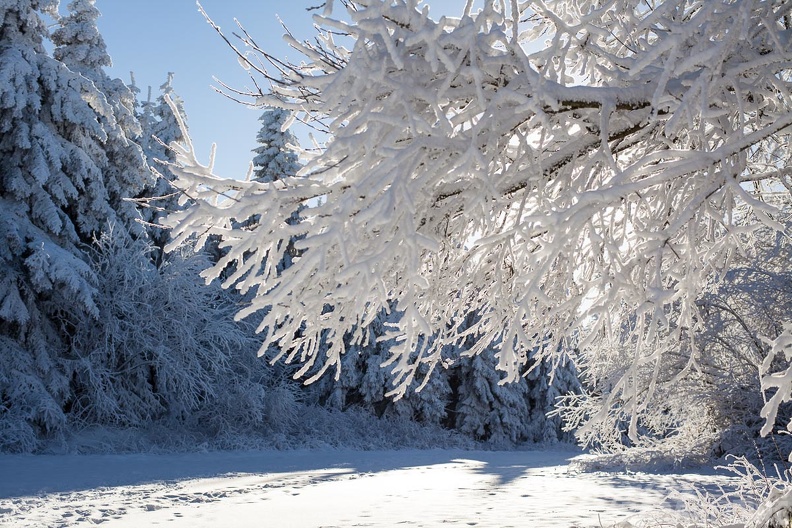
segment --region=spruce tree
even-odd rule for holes
[[[265,111],[258,120],[263,124],[257,136],[258,147],[253,150],[257,155],[253,158],[254,172],[254,180],[267,183],[275,181],[287,176],[294,176],[300,168],[297,154],[289,147],[297,144],[297,140],[293,133],[284,127],[291,113],[285,110],[276,108],[270,108]]]
[[[50,0],[10,0],[0,5],[0,450],[29,450],[35,448],[39,437],[60,433],[66,421],[63,410],[69,405],[69,381],[73,364],[68,355],[68,339],[75,313],[97,315],[95,300],[95,277],[85,259],[83,248],[109,223],[118,221],[103,180],[102,169],[105,159],[103,147],[109,136],[96,116],[112,116],[112,108],[98,94],[93,83],[46,53],[44,43],[47,33],[41,13],[56,14],[57,2]]]
[[[426,424],[442,425],[447,416],[446,411],[451,395],[448,373],[445,369],[438,368],[425,380],[429,369],[422,370],[420,377],[413,382],[412,390],[396,401],[388,395],[392,388],[392,369],[381,367],[388,361],[394,342],[380,339],[386,332],[386,327],[394,318],[394,314],[382,312],[377,318],[362,330],[358,339],[353,339],[352,333],[346,336],[346,350],[341,359],[340,374],[338,380],[326,375],[307,389],[314,399],[328,407],[341,410],[354,407],[364,410],[380,418],[410,420]],[[420,391],[416,390],[423,382],[427,381]]]
[[[161,161],[170,161],[174,160],[174,153],[167,147],[173,142],[183,141],[183,134],[179,124],[179,118],[186,124],[186,114],[183,100],[173,89],[174,72],[168,72],[166,80],[160,87],[160,94],[151,106],[151,111],[154,118],[150,123],[151,128],[144,131],[146,137],[144,142],[149,152],[154,155],[153,157]],[[174,178],[163,164],[155,162],[158,169],[168,180]],[[167,102],[166,97],[171,99],[177,109],[178,117]]]
[[[512,383],[500,384],[503,376],[497,369],[497,360],[493,348],[489,348],[473,356],[461,355],[467,350],[464,345],[457,350],[457,362],[452,372],[452,385],[454,389],[453,414],[453,427],[459,431],[476,439],[500,443],[515,443],[535,440],[529,436],[532,417],[529,412],[529,385],[523,377]]]
[[[139,234],[144,231],[138,221],[139,215],[134,203],[129,200],[140,194],[146,186],[151,186],[153,179],[141,148],[134,140],[141,135],[141,127],[135,115],[135,98],[130,89],[119,79],[111,79],[103,69],[112,65],[104,40],[98,30],[96,22],[101,13],[95,6],[95,0],[74,0],[67,5],[68,15],[60,19],[60,27],[53,32],[52,39],[56,46],[53,55],[70,69],[93,82],[96,91],[91,95],[104,100],[112,112],[97,115],[107,135],[100,166],[109,195],[111,205],[129,230]]]
[[[138,118],[141,124],[141,133],[139,141],[149,166],[153,169],[155,176],[154,180],[143,192],[140,200],[145,206],[143,211],[144,219],[148,226],[148,233],[154,243],[160,250],[155,260],[162,260],[162,249],[169,238],[167,231],[160,225],[160,220],[169,213],[179,209],[177,191],[170,183],[174,178],[167,164],[175,160],[175,155],[169,146],[172,142],[180,142],[183,138],[179,122],[180,118],[185,125],[187,119],[183,101],[173,88],[174,72],[168,72],[166,81],[160,86],[160,95],[152,102],[151,89],[149,87],[147,100],[141,102],[138,111]],[[179,119],[165,99],[167,95],[175,105],[179,114]]]
[[[156,103],[152,99],[152,89],[149,85],[147,92],[147,96],[145,100],[141,99],[141,91],[136,82],[134,72],[130,72],[130,83],[128,87],[133,97],[133,102],[134,116],[139,126],[138,134],[135,141],[143,148],[145,156],[150,165],[153,161],[149,156],[152,147],[151,142],[153,141],[152,134],[156,120],[154,108]]]
[[[262,125],[257,135],[257,142],[259,146],[252,150],[255,154],[253,161],[253,181],[268,183],[295,176],[301,168],[297,154],[294,148],[298,143],[296,136],[287,128],[287,122],[291,113],[282,109],[269,108],[258,118]],[[282,272],[292,264],[293,260],[299,253],[295,247],[295,241],[300,237],[294,237],[287,242],[286,250],[276,268]],[[249,230],[259,223],[260,215],[254,215],[241,222],[237,221],[233,224],[235,228]],[[221,247],[220,240],[215,236],[208,250],[216,256],[215,262],[226,253]],[[292,213],[287,223],[295,226],[300,220],[300,208]]]
[[[564,429],[561,415],[555,411],[566,400],[581,392],[582,387],[578,371],[570,360],[564,361],[553,367],[549,361],[543,360],[535,365],[533,369],[528,372],[524,378],[528,385],[527,399],[529,408],[529,415],[527,419],[527,435],[528,439],[535,442],[548,443],[573,440],[573,434]]]

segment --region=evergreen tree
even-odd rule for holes
[[[526,442],[549,443],[571,440],[572,436],[563,430],[562,421],[555,411],[560,397],[580,393],[580,384],[576,370],[571,361],[564,361],[553,367],[547,360],[539,360],[515,382],[503,384],[503,373],[498,370],[498,360],[495,345],[474,354],[470,354],[475,342],[475,335],[451,348],[449,354],[454,362],[448,373],[453,393],[450,399],[448,426],[474,438],[497,443],[515,443]],[[470,312],[463,323],[463,329],[473,329],[482,319]],[[533,353],[534,360],[543,354]]]
[[[308,388],[314,400],[328,407],[342,410],[353,407],[365,410],[380,418],[396,418],[430,424],[440,425],[445,420],[451,394],[447,371],[439,369],[426,379],[426,385],[417,391],[424,378],[420,377],[414,381],[413,390],[396,401],[388,395],[392,387],[391,369],[382,367],[390,355],[390,348],[395,344],[391,341],[379,339],[386,334],[387,323],[393,319],[393,315],[382,312],[359,336],[347,335],[346,351],[342,357],[339,377],[337,381],[331,376],[324,377]],[[425,370],[422,375],[429,374]]]
[[[461,432],[480,440],[489,440],[495,442],[518,442],[527,440],[530,418],[528,399],[529,387],[524,377],[506,385],[501,385],[502,374],[496,370],[497,361],[492,350],[489,349],[472,357],[463,357],[457,370],[458,384],[458,401],[455,408],[455,427]]]
[[[279,388],[269,366],[256,358],[253,331],[230,320],[235,300],[217,287],[203,285],[197,270],[206,265],[205,255],[184,251],[155,266],[150,255],[162,255],[149,245],[128,198],[155,188],[138,140],[155,136],[168,142],[180,139],[179,127],[163,95],[173,96],[170,75],[156,104],[143,106],[144,128],[135,115],[133,91],[103,72],[111,62],[95,23],[99,14],[92,0],[74,0],[52,37],[56,47],[50,57],[43,46],[46,33],[40,14],[57,17],[57,2],[16,0],[0,4],[0,451],[34,451],[46,437],[64,437],[73,426],[138,426],[158,422],[211,434],[270,426],[270,416],[283,419],[283,409],[290,409],[290,393]],[[170,151],[153,139],[144,143],[151,158],[170,159]]]
[[[174,76],[174,72],[169,72],[166,80],[160,87],[160,94],[154,101],[149,86],[147,100],[139,102],[137,114],[141,127],[141,132],[138,141],[142,147],[146,160],[155,173],[154,181],[144,190],[139,201],[143,206],[143,217],[148,226],[149,235],[157,247],[163,248],[169,237],[167,230],[160,225],[160,220],[169,213],[179,209],[178,200],[179,196],[177,191],[170,183],[174,178],[167,164],[175,160],[175,155],[169,146],[172,142],[179,142],[184,138],[178,122],[180,118],[186,127],[186,114],[183,101],[174,90],[172,85]],[[172,100],[178,111],[178,119],[166,100],[166,96]],[[161,249],[154,257],[159,262],[163,257]],[[133,91],[139,93],[132,77]]]
[[[68,4],[68,15],[60,19],[60,27],[53,32],[52,39],[56,46],[53,55],[71,70],[78,73],[93,82],[96,92],[90,95],[104,99],[112,111],[98,116],[100,122],[108,137],[103,146],[104,156],[101,160],[101,168],[108,191],[111,205],[130,230],[142,234],[138,210],[129,199],[137,196],[146,186],[150,186],[153,180],[140,146],[133,140],[141,135],[141,127],[135,115],[135,99],[130,89],[119,79],[111,79],[103,69],[112,65],[104,40],[98,30],[96,21],[100,14],[95,5],[95,0],[74,0]]]
[[[145,131],[147,144],[149,151],[155,154],[155,158],[165,161],[171,161],[175,160],[175,154],[167,147],[173,142],[179,142],[183,140],[184,136],[178,122],[179,118],[186,123],[186,114],[183,100],[175,91],[173,87],[174,72],[168,72],[166,81],[160,87],[160,93],[151,109],[154,117],[151,130]],[[178,117],[167,102],[166,97],[171,99],[177,109]],[[173,178],[169,171],[161,171],[169,180]],[[161,163],[158,168],[165,168]]]
[[[151,132],[154,128],[156,119],[154,109],[155,103],[152,99],[152,90],[149,85],[147,92],[147,99],[141,100],[141,90],[136,84],[134,72],[130,72],[130,83],[128,87],[133,97],[133,107],[134,115],[139,126],[138,134],[135,141],[143,148],[147,161],[152,162],[149,158],[152,146],[150,142],[152,138]]]
[[[453,396],[450,405],[449,425],[463,433],[479,440],[485,440],[497,443],[519,442],[537,439],[529,435],[529,431],[536,425],[530,422],[537,417],[530,413],[532,402],[529,402],[530,387],[524,376],[512,383],[501,384],[503,374],[497,370],[497,360],[493,346],[473,355],[469,352],[475,341],[475,334],[463,340],[452,348],[450,355],[455,364],[450,373]],[[463,323],[465,328],[473,330],[480,319],[475,312],[467,313]],[[543,408],[544,412],[551,410]]]
[[[277,108],[270,108],[265,111],[259,119],[262,125],[257,137],[257,142],[261,145],[253,150],[257,155],[253,158],[254,172],[254,180],[266,183],[279,180],[285,176],[294,176],[300,168],[297,155],[290,146],[297,145],[296,137],[285,126],[291,112]]]
[[[83,249],[108,223],[118,221],[103,180],[104,149],[108,136],[96,116],[112,116],[112,108],[99,96],[93,83],[48,55],[43,43],[47,33],[40,13],[55,14],[57,3],[52,0],[12,0],[0,4],[0,440],[0,449],[31,450],[40,436],[60,432],[65,424],[64,408],[69,404],[69,383],[72,368],[67,341],[75,314],[97,315],[94,274],[84,259]]]
[[[553,367],[548,360],[541,360],[525,377],[528,387],[527,397],[529,409],[529,414],[527,418],[527,438],[532,441],[543,443],[554,443],[560,441],[573,441],[573,434],[565,430],[562,418],[556,410],[564,399],[581,392],[581,383],[577,370],[572,361],[568,359]]]

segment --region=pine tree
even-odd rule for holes
[[[451,393],[447,371],[438,368],[427,380],[426,385],[417,391],[423,377],[415,380],[412,390],[401,399],[395,400],[388,395],[392,387],[390,369],[381,367],[386,362],[394,342],[379,339],[386,334],[385,326],[395,316],[383,312],[354,339],[352,334],[346,336],[347,345],[345,353],[342,357],[339,377],[337,381],[331,376],[326,376],[308,388],[314,400],[328,407],[342,410],[352,407],[364,410],[380,418],[410,420],[426,424],[441,425],[446,417],[446,411]],[[429,374],[424,370],[423,375]]]
[[[130,89],[119,79],[111,79],[103,69],[112,65],[104,40],[98,30],[96,22],[100,14],[95,5],[95,0],[74,0],[68,4],[68,15],[59,19],[60,27],[53,32],[52,39],[56,46],[53,55],[70,69],[93,82],[96,91],[90,96],[104,99],[113,112],[97,116],[108,137],[103,145],[104,157],[100,166],[109,195],[111,205],[124,222],[127,229],[139,234],[143,232],[136,205],[128,199],[138,196],[145,187],[152,185],[153,179],[140,146],[133,140],[141,135],[140,124],[135,116],[135,99]]]
[[[555,412],[559,397],[581,391],[576,369],[570,361],[564,361],[554,367],[547,361],[538,361],[515,382],[502,384],[503,374],[499,369],[495,346],[491,346],[471,356],[471,350],[475,343],[475,335],[450,348],[448,354],[454,362],[448,374],[453,392],[449,402],[450,411],[447,425],[477,439],[503,444],[526,442],[552,443],[571,439],[571,435],[563,431],[561,418]],[[473,312],[467,315],[463,324],[463,329],[473,329],[482,319]],[[533,353],[534,358],[542,354]]]
[[[496,368],[497,363],[492,350],[489,349],[472,357],[463,357],[457,373],[459,385],[457,389],[459,397],[455,410],[456,427],[459,431],[472,436],[477,439],[497,442],[519,442],[527,440],[527,432],[530,425],[530,416],[527,396],[529,391],[528,385],[524,379],[505,385],[499,383],[503,376]]]
[[[183,100],[173,89],[174,72],[168,72],[166,80],[160,87],[160,94],[152,108],[154,119],[152,126],[146,139],[151,142],[148,146],[149,150],[158,154],[156,158],[165,161],[171,161],[175,159],[175,154],[167,147],[173,142],[183,141],[184,136],[178,122],[179,117],[186,124],[186,114]],[[170,98],[177,110],[178,118],[165,98]],[[165,176],[172,179],[169,171]]]
[[[148,87],[146,100],[141,99],[141,90],[136,84],[134,72],[130,72],[130,81],[128,88],[133,97],[133,109],[134,115],[139,126],[139,130],[135,141],[143,148],[147,161],[151,162],[149,155],[152,145],[151,146],[152,137],[151,132],[153,129],[156,121],[154,109],[155,103],[152,99],[152,90],[150,86]]]
[[[261,145],[253,150],[257,155],[253,158],[254,172],[254,180],[265,183],[279,180],[285,176],[294,176],[300,168],[297,155],[292,149],[297,143],[296,137],[285,127],[291,112],[277,108],[271,108],[266,110],[259,119],[262,125],[257,137],[257,142]]]
[[[535,439],[529,436],[528,431],[532,427],[529,400],[530,387],[524,377],[519,378],[515,383],[501,384],[502,373],[497,370],[498,361],[495,355],[495,347],[490,347],[474,355],[470,355],[470,349],[475,343],[475,335],[471,335],[453,346],[449,354],[454,362],[450,374],[453,396],[449,405],[451,410],[449,425],[457,430],[478,440],[484,440],[496,443],[515,443]],[[482,318],[474,312],[466,314],[463,324],[464,328],[473,330]]]
[[[13,0],[0,4],[0,435],[0,449],[29,450],[36,446],[37,438],[62,431],[66,419],[63,410],[68,405],[71,370],[67,340],[75,313],[96,315],[95,279],[82,250],[108,223],[119,221],[103,181],[104,145],[109,136],[96,116],[112,116],[112,108],[99,96],[93,83],[48,55],[43,45],[47,32],[40,13],[55,14],[57,3],[51,0]]]
[[[286,128],[290,112],[276,108],[269,108],[258,118],[262,125],[257,135],[257,142],[261,145],[252,150],[255,154],[252,162],[254,170],[253,180],[263,183],[268,183],[295,176],[301,167],[294,148],[298,143],[297,139],[291,131]],[[289,267],[299,253],[295,247],[295,242],[300,237],[294,237],[287,243],[287,248],[277,266],[281,271]],[[237,228],[249,229],[259,222],[260,216],[255,214],[244,222],[235,224]],[[301,209],[297,209],[286,222],[291,225],[298,225],[300,218]],[[219,256],[226,253],[220,249],[220,241],[218,237],[211,245],[211,249]]]
[[[577,370],[571,360],[564,361],[553,367],[548,360],[541,360],[525,377],[528,387],[527,397],[529,408],[529,415],[527,419],[527,438],[533,442],[550,443],[573,440],[573,435],[564,429],[563,421],[560,415],[555,411],[561,400],[581,391],[581,383],[579,379]]]
[[[137,116],[141,126],[141,133],[138,139],[148,163],[155,173],[154,181],[144,190],[139,201],[143,206],[143,216],[148,228],[149,236],[160,250],[154,257],[160,262],[163,258],[161,249],[170,237],[160,223],[161,219],[170,213],[179,209],[178,201],[179,197],[177,190],[170,183],[174,178],[167,164],[175,160],[175,155],[169,146],[172,142],[179,142],[184,138],[176,116],[166,100],[166,96],[172,100],[178,111],[179,117],[186,126],[187,119],[183,101],[173,89],[174,72],[169,72],[166,80],[160,87],[160,95],[153,101],[150,87],[145,101],[140,101]],[[134,75],[131,80],[136,94],[140,92],[134,84]]]

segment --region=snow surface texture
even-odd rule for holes
[[[695,485],[711,489],[733,485],[733,478],[710,474],[576,473],[568,466],[576,451],[521,451],[499,452],[448,450],[361,451],[329,450],[234,452],[165,455],[43,456],[4,455],[0,461],[0,526],[28,527],[101,525],[107,527],[167,526],[172,528],[232,526],[236,527],[433,526],[530,526],[553,527],[629,526],[660,517],[662,510],[676,505],[663,500],[672,489],[684,491]]]

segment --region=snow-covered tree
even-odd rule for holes
[[[547,416],[554,410],[559,397],[578,392],[580,386],[575,369],[568,361],[559,365],[553,373],[549,362],[544,361],[529,370],[514,383],[501,384],[502,373],[497,370],[497,343],[471,357],[469,347],[476,344],[475,335],[470,337],[460,345],[452,348],[449,354],[452,364],[447,370],[454,396],[448,404],[453,420],[452,426],[464,433],[478,439],[501,443],[514,443],[527,442],[552,443],[570,437],[562,431],[560,416]],[[479,319],[473,311],[467,317],[466,328],[474,328]]]
[[[301,168],[297,152],[298,141],[294,134],[288,129],[291,113],[285,110],[276,108],[267,108],[259,119],[262,125],[257,135],[257,142],[261,145],[252,150],[255,154],[252,161],[253,171],[253,180],[262,182],[272,182],[287,177],[294,177]],[[295,237],[290,240],[281,260],[278,264],[278,268],[284,268],[290,266],[293,258],[299,254],[294,245],[299,237]],[[243,223],[235,224],[235,228],[246,228],[256,225],[260,220],[260,214],[254,214]],[[287,222],[296,226],[300,221],[300,210],[295,210]],[[213,245],[218,259],[227,252],[217,247],[223,245],[219,237]]]
[[[173,89],[174,72],[168,72],[166,81],[160,87],[160,94],[152,108],[154,119],[150,130],[144,130],[145,138],[147,147],[152,153],[156,153],[155,158],[161,162],[167,162],[172,160],[176,157],[167,147],[171,142],[183,140],[183,132],[179,124],[179,118],[186,124],[186,114],[183,100]],[[159,164],[163,169],[167,172],[167,165]],[[171,99],[172,105],[168,103],[167,99]]]
[[[567,429],[560,415],[555,412],[561,399],[581,392],[581,385],[578,370],[572,361],[568,359],[554,366],[550,361],[544,360],[525,375],[528,385],[529,416],[527,420],[527,438],[532,441],[543,443],[555,443],[561,441],[571,441],[573,436]]]
[[[479,354],[464,358],[461,366],[457,368],[458,384],[455,391],[460,395],[454,409],[455,427],[462,432],[480,440],[492,440],[496,442],[510,441],[515,443],[527,440],[531,417],[527,395],[529,390],[527,380],[522,378],[513,383],[503,385],[499,383],[502,376],[496,369],[497,362],[490,348]]]
[[[109,137],[98,116],[112,116],[114,111],[89,80],[47,54],[43,44],[47,31],[40,13],[56,14],[57,1],[13,0],[0,4],[0,234],[0,414],[0,436],[3,449],[30,450],[40,436],[60,432],[65,422],[63,410],[68,400],[72,367],[67,342],[75,317],[97,315],[95,276],[86,261],[83,249],[110,222],[119,222],[103,179],[104,145]]]
[[[393,302],[401,318],[391,331],[398,344],[390,349],[396,395],[404,393],[421,369],[441,361],[443,347],[475,334],[474,354],[497,342],[499,366],[508,382],[518,380],[534,350],[534,363],[564,361],[565,339],[574,335],[582,365],[598,365],[597,353],[620,353],[626,369],[610,380],[599,406],[624,410],[629,437],[639,436],[637,416],[653,392],[697,370],[699,350],[683,344],[701,324],[696,302],[700,288],[729,263],[744,234],[763,224],[777,229],[776,208],[758,196],[762,189],[790,188],[792,6],[788,2],[705,0],[579,2],[568,0],[538,2],[485,0],[477,13],[467,1],[462,17],[433,20],[419,0],[328,1],[315,20],[322,29],[318,40],[301,43],[290,37],[289,42],[306,56],[302,64],[287,64],[260,51],[282,75],[276,76],[250,62],[273,82],[272,94],[252,94],[260,104],[293,110],[306,123],[326,128],[332,138],[296,177],[269,183],[220,179],[199,163],[189,143],[180,150],[175,184],[196,204],[170,217],[175,245],[188,238],[221,235],[231,247],[225,259],[204,275],[213,280],[232,261],[238,269],[226,282],[258,295],[238,316],[263,315],[259,327],[269,343],[279,342],[284,360],[301,362],[317,375],[340,364],[350,332],[356,336]],[[284,271],[261,262],[276,262],[294,235],[305,235],[298,245],[303,255]],[[260,225],[247,231],[233,229],[233,221],[260,212]],[[616,334],[625,346],[616,351],[590,345]],[[481,315],[474,328],[465,328],[465,315],[474,309]],[[300,207],[307,207],[298,226],[286,221]],[[663,367],[670,361],[683,367],[671,374]]]
[[[259,119],[262,125],[257,137],[258,146],[252,151],[257,155],[253,158],[254,178],[258,181],[267,183],[278,180],[285,176],[294,176],[300,169],[297,153],[293,149],[298,143],[296,137],[286,127],[291,113],[283,109],[273,108],[265,111]]]
[[[149,228],[149,235],[158,247],[163,247],[170,236],[160,225],[160,219],[169,213],[180,209],[178,191],[170,184],[174,177],[167,164],[175,159],[175,153],[168,148],[169,143],[184,140],[178,119],[186,126],[187,119],[183,100],[176,93],[173,87],[174,72],[169,72],[166,80],[160,87],[160,95],[153,101],[150,86],[145,100],[140,100],[137,116],[141,125],[141,133],[138,139],[148,164],[155,172],[154,181],[142,192],[138,203],[143,207],[143,217]],[[173,107],[166,102],[168,97],[173,103]],[[139,89],[135,86],[133,90],[139,94]],[[157,255],[157,260],[161,260],[161,255]],[[132,81],[134,87],[134,75]]]
[[[146,100],[142,99],[141,90],[137,85],[134,72],[130,72],[130,82],[128,87],[134,98],[134,113],[140,127],[140,131],[137,140],[148,157],[152,146],[149,142],[153,140],[150,131],[154,128],[156,120],[154,109],[156,103],[152,99],[152,90],[150,86],[148,87]]]
[[[767,399],[761,393],[762,377],[784,367],[784,360],[771,345],[784,333],[784,324],[792,319],[792,249],[788,235],[790,225],[788,215],[781,218],[786,233],[770,229],[757,230],[748,242],[753,254],[735,258],[727,273],[701,296],[698,302],[705,325],[697,341],[697,346],[703,349],[701,362],[704,381],[699,389],[699,401],[712,409],[711,413],[718,424],[722,449],[733,453],[746,443],[758,446],[768,457],[779,455],[779,446],[786,446],[785,452],[791,451],[787,435],[773,436],[768,442],[758,438],[764,426],[760,411]],[[788,406],[780,408],[777,417],[782,421],[789,421],[792,411]]]
[[[362,409],[379,418],[408,420],[427,424],[440,425],[446,421],[446,409],[450,404],[451,389],[447,377],[443,374],[434,376],[420,392],[411,391],[397,402],[388,396],[391,375],[388,368],[383,368],[382,364],[387,361],[390,347],[394,346],[393,341],[380,339],[385,335],[388,322],[394,320],[394,314],[383,313],[365,329],[365,337],[361,342],[351,343],[351,335],[346,336],[350,341],[337,377],[326,376],[308,388],[311,400],[328,407],[344,410],[350,408]]]
[[[137,197],[147,186],[152,186],[153,179],[140,146],[135,141],[141,134],[141,127],[135,115],[135,97],[129,88],[119,79],[111,79],[103,69],[112,65],[105,43],[96,25],[100,12],[95,6],[95,0],[74,0],[68,4],[68,15],[59,19],[59,27],[52,33],[52,40],[56,47],[52,55],[71,70],[82,75],[93,82],[95,89],[83,95],[87,98],[96,97],[106,100],[113,112],[97,116],[107,136],[102,146],[104,156],[100,166],[113,208],[117,211],[127,228],[142,233],[142,226],[139,221],[140,215],[135,204],[129,199]]]

